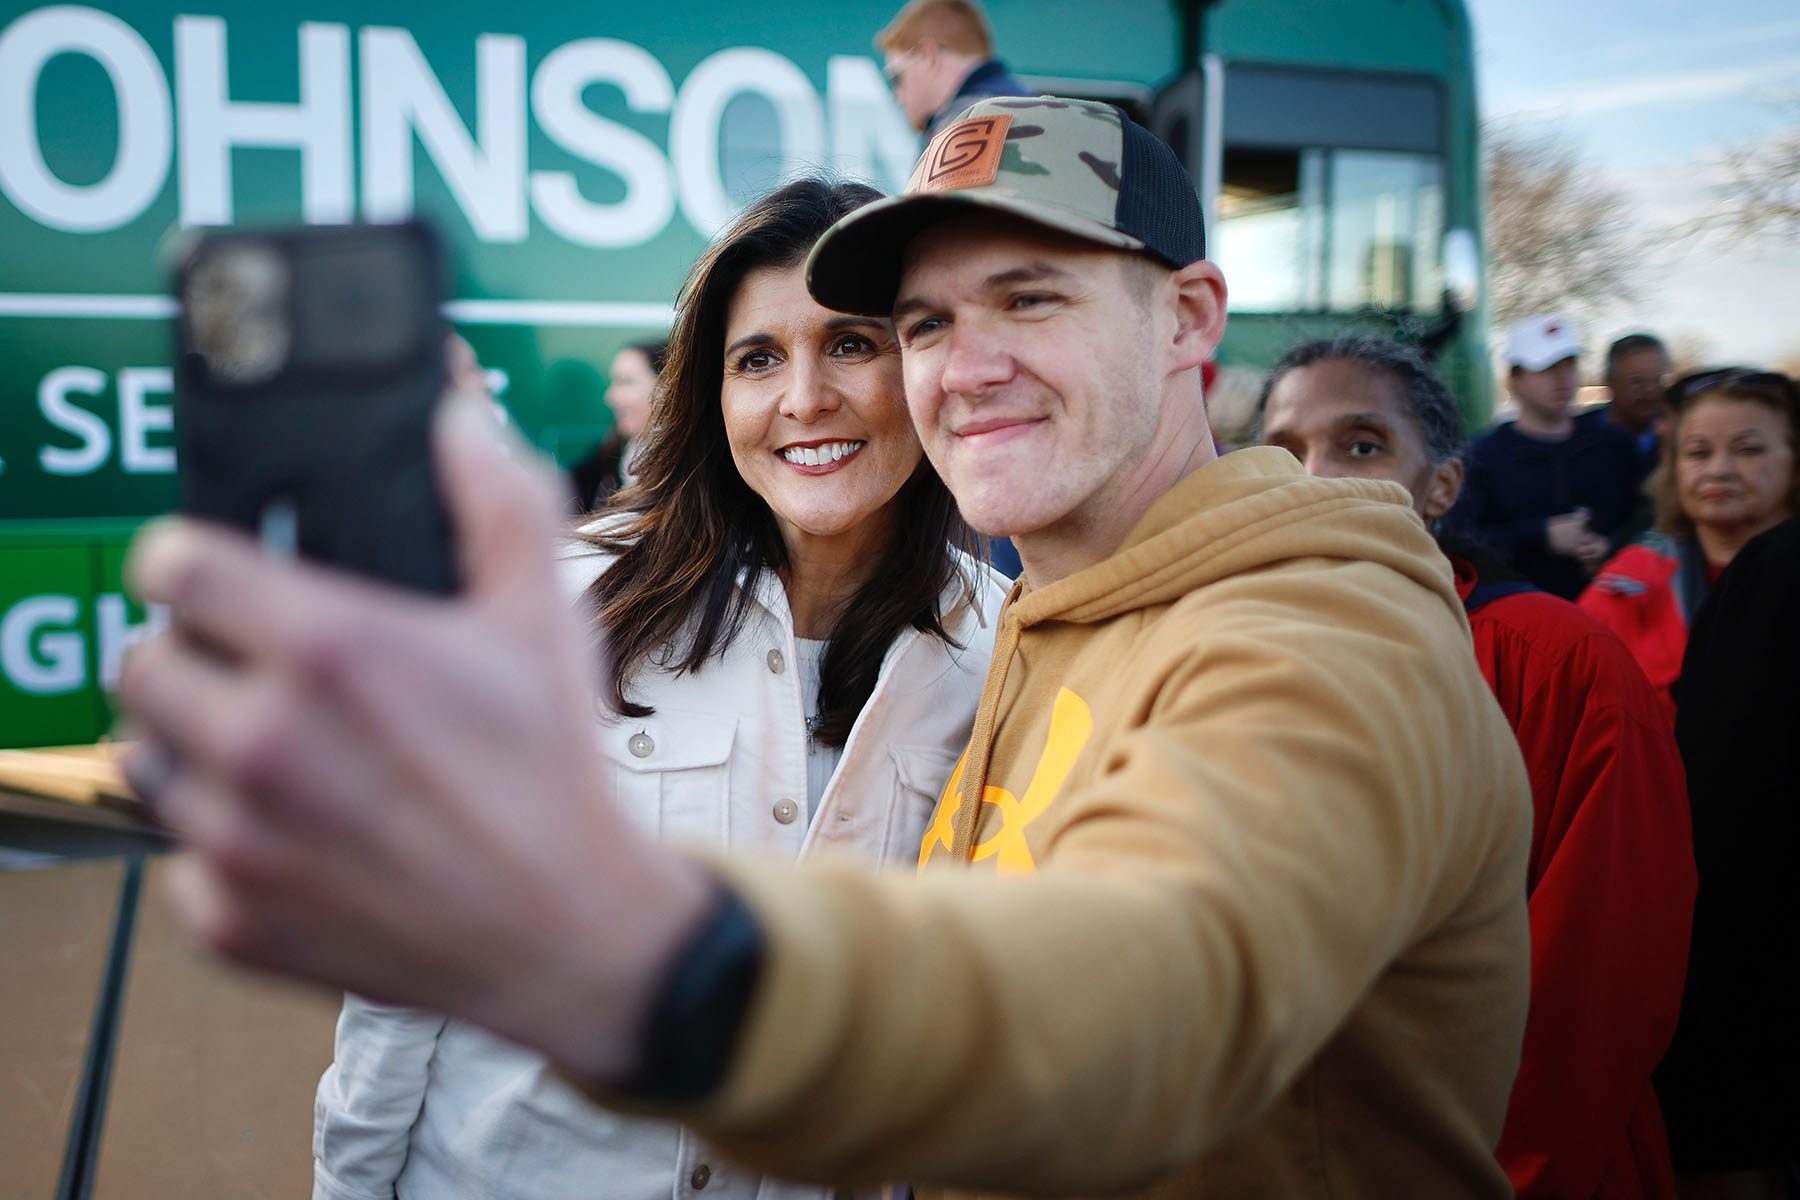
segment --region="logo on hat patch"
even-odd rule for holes
[[[967,118],[948,127],[938,135],[927,149],[925,170],[917,190],[923,191],[954,190],[991,185],[998,175],[1011,117],[1002,115]]]

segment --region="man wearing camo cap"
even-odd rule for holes
[[[276,854],[296,817],[274,794],[279,748],[262,747],[256,775],[221,764],[219,810],[245,822],[244,853],[220,855],[194,924],[234,956],[402,1001],[451,1009],[546,1052],[605,1104],[681,1118],[703,1139],[691,1187],[731,1191],[730,1158],[768,1173],[831,1183],[907,1179],[922,1192],[1145,1193],[1173,1197],[1510,1197],[1494,1155],[1524,1026],[1527,960],[1523,873],[1531,833],[1527,781],[1512,736],[1477,671],[1451,572],[1396,484],[1309,478],[1284,450],[1214,455],[1199,375],[1224,326],[1225,283],[1205,257],[1200,211],[1188,179],[1168,149],[1109,107],[1046,98],[978,103],[933,139],[902,195],[852,213],[813,252],[809,286],[830,307],[895,318],[911,412],[926,450],[975,527],[1016,539],[1026,572],[1000,618],[995,657],[969,748],[943,788],[916,880],[826,868],[686,859],[634,836],[570,731],[511,746],[489,726],[550,723],[556,707],[488,660],[557,628],[518,514],[496,499],[522,468],[452,440],[445,474],[469,542],[473,597],[410,623],[384,618],[369,696],[404,694],[418,655],[416,701],[435,711],[488,683],[507,716],[446,744],[430,771],[388,769],[382,803],[317,782],[303,806],[363,868],[326,891],[305,854]],[[189,531],[142,551],[135,578],[155,597],[236,595],[222,552],[203,554]],[[323,699],[292,717],[335,772],[394,757]],[[127,692],[168,737],[155,657],[141,651]],[[526,661],[564,697],[579,671],[547,648]],[[483,557],[503,555],[509,571],[487,596]],[[327,655],[336,694],[359,666]]]

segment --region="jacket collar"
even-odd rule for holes
[[[963,552],[951,549],[954,570],[939,595],[938,609],[947,630],[955,636],[957,622],[971,618],[978,628],[985,628],[998,614],[984,610],[981,583],[987,568]],[[740,568],[736,582],[737,589],[748,593],[750,600],[786,628],[792,629],[792,617],[783,585],[776,571],[764,566],[754,581],[750,580],[748,568]]]
[[[1006,77],[1008,73],[1005,64],[997,58],[990,58],[978,65],[966,76],[957,89],[956,95],[963,96],[994,83]]]

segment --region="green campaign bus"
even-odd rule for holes
[[[0,747],[78,742],[103,735],[123,649],[159,621],[122,592],[119,567],[132,529],[175,502],[167,263],[181,231],[203,226],[430,217],[452,242],[457,262],[449,315],[487,366],[494,391],[528,439],[566,466],[607,435],[603,370],[619,345],[664,331],[685,268],[741,203],[795,171],[823,168],[897,189],[920,146],[886,89],[871,38],[899,4],[805,0],[762,6],[695,0],[676,5],[426,5],[413,0],[228,0],[179,8],[149,0],[31,6],[0,23]],[[1481,291],[1481,209],[1471,31],[1460,0],[1136,0],[988,0],[1000,54],[1033,88],[1117,102],[1178,149],[1208,209],[1211,248],[1230,281],[1233,313],[1219,361],[1260,370],[1293,341],[1353,327],[1431,343],[1474,419],[1489,408]]]

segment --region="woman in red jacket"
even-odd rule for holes
[[[1612,558],[1578,600],[1581,607],[1620,635],[1658,691],[1672,725],[1675,713],[1673,687],[1679,675],[1690,624],[1712,583],[1749,539],[1800,513],[1800,440],[1800,390],[1786,375],[1726,367],[1685,376],[1667,391],[1672,423],[1661,442],[1661,462],[1649,485],[1655,502],[1657,530]]]
[[[1696,885],[1683,766],[1651,687],[1618,639],[1572,604],[1524,583],[1479,548],[1445,545],[1473,632],[1475,656],[1518,741],[1531,778],[1534,826],[1526,880],[1532,948],[1530,1005],[1520,1067],[1497,1154],[1521,1197],[1566,1200],[1675,1200],[1675,1180],[1651,1075],[1676,1027]],[[1293,453],[1312,475],[1387,479],[1406,487],[1421,518],[1432,524],[1454,505],[1463,483],[1460,419],[1448,391],[1419,353],[1379,338],[1352,337],[1297,346],[1277,365],[1262,395],[1262,438]]]

